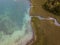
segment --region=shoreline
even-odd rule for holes
[[[32,38],[29,42],[28,41],[26,45],[32,45],[32,43],[34,43],[36,36],[33,28],[32,25],[31,21],[32,19],[30,20],[30,24],[32,29],[33,36]],[[30,4],[30,8],[29,13],[30,15],[31,5],[32,7],[31,1],[32,0],[29,0]],[[31,18],[31,14],[30,17]]]

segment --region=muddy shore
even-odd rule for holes
[[[45,1],[43,0],[30,0],[31,3],[30,16],[32,16],[34,17],[31,18],[31,22],[34,33],[35,31],[34,35],[35,33],[34,37],[37,37],[33,39],[35,40],[30,41],[34,43],[30,44],[31,45],[60,45],[59,41],[60,43],[60,26],[57,26],[55,25],[53,20],[40,20],[39,18],[35,17],[34,16],[40,16],[45,18],[49,18],[50,17],[55,18],[58,22],[59,24],[60,22],[60,16],[55,15],[43,9],[42,6],[46,0]],[[29,41],[29,43],[30,43],[30,42]]]

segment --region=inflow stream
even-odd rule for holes
[[[31,18],[34,17],[36,17],[40,19],[41,20],[53,20],[55,25],[58,26],[60,26],[60,23],[54,18],[50,17],[46,18],[39,16],[31,16]]]

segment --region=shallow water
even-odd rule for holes
[[[26,45],[28,41],[32,39],[32,36],[33,36],[33,32],[32,32],[32,29],[31,26],[29,22],[30,22],[29,10],[30,10],[30,2],[28,0],[0,0],[0,45],[18,45],[19,43],[20,45]],[[30,38],[28,38],[30,36]],[[26,39],[28,39],[27,41]],[[26,40],[26,41],[25,41]]]

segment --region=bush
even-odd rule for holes
[[[46,2],[45,3],[43,6],[44,9],[48,10],[48,11],[58,15],[60,15],[60,2],[57,0],[49,1],[49,0]]]

